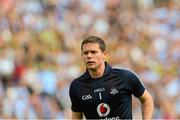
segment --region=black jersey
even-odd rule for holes
[[[75,112],[83,112],[86,118],[89,119],[131,119],[132,117],[132,94],[137,97],[140,97],[143,93],[145,89],[144,87],[136,75],[131,72],[127,70],[121,69],[112,69],[110,65],[107,63],[105,63],[106,65],[105,69],[104,74],[102,77],[98,78],[92,78],[89,73],[88,70],[82,75],[71,83],[70,90],[70,96],[72,103],[71,109]]]

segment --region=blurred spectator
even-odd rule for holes
[[[135,70],[146,85],[153,95],[155,102],[155,111],[154,118],[161,119],[180,119],[180,96],[179,92],[180,88],[180,56],[179,52],[180,46],[180,5],[178,0],[127,0],[122,2],[122,0],[0,0],[0,90],[0,107],[1,105],[0,116],[1,119],[13,118],[22,119],[69,119],[70,101],[68,95],[70,82],[84,70],[81,60],[81,56],[78,56],[81,51],[78,49],[83,37],[87,35],[92,34],[104,37],[108,45],[108,49],[113,52],[109,53],[109,57],[113,57],[109,61],[113,66],[120,67],[124,67]],[[141,118],[138,103],[134,98],[133,110],[135,118]]]

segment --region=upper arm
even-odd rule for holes
[[[143,103],[148,100],[151,100],[152,102],[152,97],[150,93],[146,90],[145,90],[143,94],[139,97],[139,99],[141,102],[142,103]]]
[[[82,111],[81,106],[80,99],[78,97],[78,89],[76,88],[79,88],[77,83],[73,82],[70,87],[69,94],[71,101],[71,107],[72,111],[77,112],[81,112]]]
[[[140,80],[137,75],[129,71],[126,71],[126,73],[128,76],[127,80],[127,84],[128,88],[135,97],[140,98],[138,97],[142,96],[143,92],[144,94],[145,88],[143,84]]]
[[[76,95],[76,90],[78,89],[75,89],[74,84],[71,84],[69,93],[71,101],[71,106],[72,114],[71,112],[72,116],[71,114],[71,119],[82,119],[83,117],[83,115],[81,111],[80,113],[81,110],[79,102]]]
[[[73,112],[72,110],[72,117],[70,118],[75,119],[82,119],[83,117],[83,116],[82,112]]]
[[[143,94],[139,97],[139,99],[141,102],[142,114],[142,118],[145,119],[152,119],[154,110],[154,103],[151,95],[146,89]]]

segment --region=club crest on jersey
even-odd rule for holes
[[[92,99],[92,97],[89,93],[88,95],[84,95],[82,96],[82,100],[87,100]]]
[[[114,95],[118,93],[117,89],[115,88],[111,88],[110,94]]]
[[[100,103],[97,107],[97,112],[100,117],[106,117],[110,112],[110,108],[108,104],[104,103]]]

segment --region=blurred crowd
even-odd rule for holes
[[[72,80],[81,74],[85,69],[82,62],[81,56],[80,45],[83,38],[88,35],[97,35],[103,38],[107,45],[109,53],[107,61],[115,67],[130,69],[137,73],[139,77],[153,96],[155,104],[155,110],[154,119],[180,119],[180,53],[180,3],[176,0],[85,0],[0,0],[0,119],[12,118],[23,119],[68,119],[70,116],[70,111],[69,86]],[[134,118],[140,118],[140,105],[133,97],[133,114]]]

